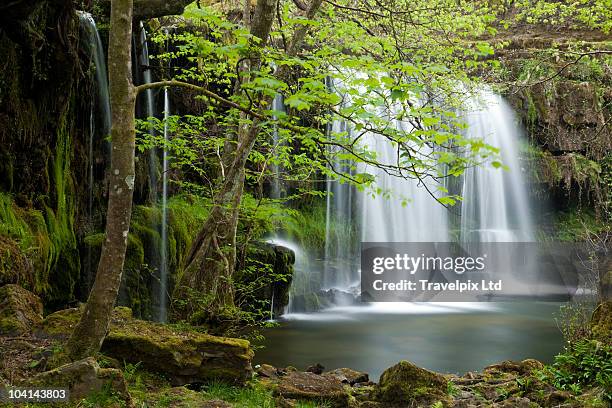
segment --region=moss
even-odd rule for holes
[[[219,337],[193,331],[180,331],[178,327],[138,320],[131,317],[131,311],[127,308],[115,308],[112,316],[110,330],[102,346],[103,353],[119,360],[135,364],[142,362],[143,367],[158,372],[164,373],[177,384],[194,381],[199,382],[204,379],[217,379],[229,382],[243,383],[251,376],[250,361],[254,355],[247,340]],[[83,312],[79,309],[68,309],[48,315],[43,322],[41,334],[54,337],[67,337]]]
[[[17,285],[10,284],[0,287],[0,334],[17,335],[30,332],[34,326],[38,325],[42,320],[42,303],[39,297],[23,288]]]
[[[608,300],[607,301],[601,302],[594,311],[591,321],[591,332],[594,338],[607,344],[612,346],[612,301]]]
[[[419,403],[440,401],[447,402],[448,398],[446,392],[448,388],[448,383],[446,379],[440,375],[421,368],[407,361],[402,361],[388,369],[382,374],[379,384],[374,393],[376,400],[386,403]]]
[[[34,285],[32,267],[25,255],[14,240],[9,238],[0,236],[0,286],[13,283],[19,284],[28,289],[32,289]]]

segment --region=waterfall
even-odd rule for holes
[[[327,289],[336,288],[346,289],[355,284],[359,278],[357,261],[358,257],[358,243],[355,239],[354,229],[354,223],[359,221],[353,215],[357,211],[356,190],[352,185],[328,178],[326,182],[326,225],[324,267],[322,282],[322,287]],[[338,159],[335,154],[338,148],[334,146],[329,149],[334,168],[339,172],[350,173],[351,162]],[[345,133],[350,134],[351,130],[347,123],[341,120],[334,120],[328,130],[333,134]]]
[[[166,321],[167,313],[167,306],[168,290],[167,286],[168,280],[168,250],[167,246],[168,236],[168,215],[167,211],[168,191],[168,154],[167,145],[169,138],[170,97],[167,86],[164,90],[164,132],[163,130],[164,145],[162,153],[162,199],[161,204],[162,208],[161,225],[160,271],[160,321]]]
[[[488,163],[467,169],[459,183],[458,192],[463,198],[460,208],[446,209],[435,198],[437,182],[431,178],[421,180],[410,178],[409,174],[398,178],[377,167],[358,164],[357,169],[375,177],[375,185],[383,194],[357,190],[348,184],[329,179],[326,184],[327,201],[325,259],[319,292],[331,288],[354,293],[359,281],[359,242],[449,242],[458,239],[453,229],[459,229],[459,241],[498,242],[523,242],[535,240],[525,177],[519,161],[519,142],[523,133],[512,110],[502,97],[485,89],[468,99],[465,109],[458,114],[467,122],[466,138],[478,138],[490,145],[500,149],[501,160],[508,170],[495,168]],[[374,152],[379,163],[394,164],[397,159],[397,146],[379,135],[368,133],[361,136],[362,144]],[[396,129],[409,132],[411,124],[395,119],[397,113],[387,107],[372,107],[380,115],[385,115]],[[331,134],[351,135],[352,127],[344,121],[336,119],[329,128]],[[349,163],[334,159],[334,149],[330,149],[331,162],[335,169],[350,173]],[[424,156],[432,152],[431,147],[424,145],[417,147]],[[451,217],[451,212],[461,215],[458,221]],[[302,311],[289,307],[290,312]]]
[[[87,213],[90,232],[93,232],[94,215],[93,211],[95,180],[95,168],[94,147],[96,140],[104,139],[110,134],[111,120],[109,90],[104,50],[95,21],[90,13],[78,11],[84,44],[93,62],[97,98],[92,99],[89,117],[87,141],[87,152],[88,160],[87,164],[88,192]],[[87,286],[91,286],[93,277],[91,248],[88,247],[86,264]]]
[[[147,35],[146,31],[142,22],[140,24],[140,48],[141,52],[139,58],[139,65],[143,68],[142,75],[142,83],[147,84],[152,83],[152,73],[150,68],[150,64]],[[158,200],[158,174],[157,163],[158,165],[157,149],[151,148],[149,151],[149,175],[150,197],[150,201],[155,204]],[[148,89],[144,91],[145,97],[145,113],[148,118],[156,117],[155,101],[153,91],[153,89]],[[151,129],[150,133],[154,136],[155,130]]]
[[[469,100],[465,117],[468,127],[467,137],[481,138],[486,143],[500,149],[501,159],[508,170],[496,169],[489,165],[470,168],[466,170],[463,179],[460,233],[462,241],[497,242],[528,242],[534,240],[533,226],[525,180],[519,160],[519,148],[518,144],[523,132],[512,109],[502,97],[488,90],[484,90]]]
[[[160,220],[154,220],[153,228],[159,232],[160,238],[159,248],[154,248],[150,255],[153,265],[157,268],[159,282],[153,289],[158,302],[157,320],[162,322],[166,321],[167,315],[168,291],[168,205],[169,160],[167,146],[170,137],[169,120],[171,114],[170,91],[167,87],[163,89],[163,145],[161,149],[152,147],[148,153],[149,189],[149,199],[152,205],[160,205]],[[138,66],[142,67],[142,73],[138,76],[141,83],[147,84],[153,82],[152,72],[150,64],[147,35],[144,25],[140,23],[139,41],[140,45],[140,53],[138,57]],[[155,95],[153,89],[147,89],[144,94],[144,107],[142,115],[151,118],[159,116],[156,108]],[[150,135],[155,136],[159,134],[155,129],[150,129]]]
[[[279,199],[284,196],[284,192],[282,188],[282,182],[281,178],[282,166],[274,162],[271,166],[273,177],[271,188],[271,192],[270,196],[274,199]],[[277,94],[273,100],[272,105],[272,111],[285,112],[285,107],[283,102],[283,98],[281,94]],[[272,138],[273,144],[273,148],[277,151],[280,141],[278,126],[275,125],[273,129]],[[274,120],[278,119],[276,115],[272,115]]]

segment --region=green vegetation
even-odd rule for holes
[[[603,392],[603,399],[612,403],[612,346],[592,340],[584,339],[568,346],[561,354],[555,356],[555,361],[552,365],[548,366],[540,373],[540,377],[560,389],[570,391],[575,394],[579,394],[587,388],[599,387]]]

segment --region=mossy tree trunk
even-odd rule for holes
[[[112,0],[109,45],[109,61],[108,65],[112,119],[111,138],[111,160],[109,196],[105,238],[95,280],[82,316],[67,344],[67,350],[71,359],[75,360],[94,355],[100,348],[108,329],[112,310],[119,290],[127,246],[133,195],[135,172],[134,156],[135,152],[135,89],[132,84],[131,57],[132,16],[133,0]]]
[[[224,148],[223,165],[227,166],[220,188],[214,199],[214,203],[207,221],[192,244],[184,272],[173,294],[172,318],[176,320],[190,320],[195,323],[224,319],[226,312],[234,308],[234,290],[232,280],[236,262],[236,238],[239,210],[245,182],[245,168],[248,157],[256,142],[259,131],[260,122],[258,118],[243,113],[237,133],[237,140],[228,140]],[[259,46],[263,48],[267,43],[276,10],[276,0],[258,0],[250,29],[252,35],[261,39]],[[304,25],[295,31],[287,49],[288,55],[295,55],[302,45],[308,26]],[[248,78],[248,71],[257,71],[261,63],[258,55],[253,55],[243,69],[244,78]],[[313,0],[305,13],[306,18],[313,19],[323,0]],[[272,101],[269,96],[259,95],[254,100],[260,100],[260,109],[268,109]],[[279,71],[278,76],[282,78],[288,74],[284,65]],[[243,92],[238,85],[235,92]]]

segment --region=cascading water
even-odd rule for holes
[[[447,242],[456,240],[456,234],[451,233],[454,225],[449,212],[433,196],[437,190],[434,179],[419,180],[396,177],[377,167],[358,165],[358,171],[368,173],[375,177],[377,188],[384,192],[390,192],[390,198],[357,191],[351,186],[331,180],[327,182],[327,208],[324,276],[319,290],[333,288],[353,293],[359,278],[358,252],[359,240],[366,242]],[[460,193],[463,197],[461,208],[461,218],[458,224],[461,241],[497,242],[512,241],[533,241],[534,236],[526,185],[518,157],[519,140],[523,133],[517,123],[514,113],[502,97],[485,89],[469,100],[463,114],[468,125],[465,137],[482,139],[486,143],[500,149],[502,161],[509,171],[493,167],[488,164],[467,169],[461,181]],[[366,134],[361,138],[370,151],[374,151],[379,162],[389,164],[397,163],[397,146],[375,134]],[[350,133],[351,129],[345,121],[334,121],[330,129],[332,133]],[[411,130],[408,123],[393,119],[394,127],[406,131]],[[332,161],[336,169],[347,172],[348,164],[340,161]],[[381,106],[378,114],[391,116]],[[359,234],[351,233],[351,227],[360,230]],[[301,311],[290,307],[291,312]],[[431,150],[421,152],[427,155]],[[431,149],[423,145],[422,149]]]
[[[160,260],[160,321],[166,321],[167,313],[167,306],[168,290],[167,286],[168,280],[168,250],[167,246],[168,236],[168,212],[167,208],[168,196],[168,155],[167,144],[169,140],[170,95],[167,86],[164,90],[164,132],[163,130],[164,145],[162,153],[162,193],[161,208],[162,212],[161,221],[161,237]]]
[[[163,117],[164,121],[163,132],[163,145],[161,152],[154,147],[149,150],[148,164],[149,168],[149,200],[154,205],[159,204],[161,212],[159,223],[155,222],[154,228],[158,230],[160,237],[160,243],[158,248],[153,248],[154,253],[150,254],[152,260],[158,271],[159,285],[154,288],[157,298],[157,320],[166,321],[167,313],[168,291],[168,205],[168,178],[169,164],[167,146],[170,134],[169,125],[169,118],[171,113],[170,92],[169,88],[163,88]],[[139,35],[140,47],[140,52],[138,64],[142,69],[141,82],[147,84],[153,81],[149,55],[147,34],[143,24],[141,22]],[[144,115],[148,118],[153,118],[157,116],[155,95],[152,89],[147,89],[144,94]],[[149,133],[155,137],[158,133],[152,128]],[[158,154],[161,153],[161,160]]]
[[[270,197],[274,199],[278,199],[282,198],[284,192],[282,190],[281,176],[282,166],[274,162],[271,166],[273,177],[271,187],[271,192]],[[281,94],[277,94],[273,100],[272,105],[272,111],[283,112],[285,111],[285,107],[283,102],[283,98]],[[279,146],[280,140],[278,127],[275,126],[272,134],[273,148],[278,150]],[[272,118],[277,119],[276,114]]]
[[[150,67],[150,63],[148,47],[147,33],[142,22],[140,24],[140,67],[142,67],[142,83],[147,84],[152,83],[152,73]],[[151,148],[149,151],[149,171],[150,201],[154,203],[158,202],[158,174],[157,165],[158,163],[157,152],[155,148]],[[153,89],[147,89],[145,92],[145,113],[148,119],[156,116],[155,101]],[[155,131],[151,129],[150,133],[154,135]]]
[[[93,232],[93,222],[94,217],[93,210],[95,181],[94,168],[95,164],[94,151],[95,141],[106,138],[110,134],[111,124],[110,101],[104,50],[102,44],[95,21],[91,14],[79,11],[78,13],[86,48],[90,55],[93,64],[97,98],[92,99],[90,110],[88,136],[87,146],[88,150],[88,215],[91,232]],[[85,266],[87,278],[87,285],[90,286],[93,278],[91,248],[88,247],[87,258]]]
[[[500,149],[501,158],[508,171],[487,166],[472,167],[465,171],[462,192],[463,201],[461,208],[461,241],[498,242],[528,242],[534,240],[533,224],[525,181],[520,164],[518,143],[523,132],[512,109],[502,97],[488,90],[484,90],[469,100],[465,119],[468,125],[468,137],[482,138],[486,143]]]

